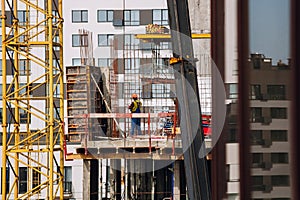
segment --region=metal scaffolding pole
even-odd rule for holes
[[[63,143],[64,136],[63,129],[63,67],[62,20],[62,0],[33,1],[15,0],[1,0],[2,44],[2,89],[3,93],[2,98],[3,111],[2,124],[3,129],[2,144],[2,199],[28,199],[32,198],[45,199],[54,199],[58,197],[63,200],[63,168],[64,164]],[[24,191],[20,192],[21,186],[20,178],[21,176],[19,168],[25,166],[28,180],[32,183],[27,183]],[[11,171],[14,177],[12,185],[7,184],[9,177],[7,177],[6,168]],[[25,17],[19,19],[21,11]],[[25,127],[20,125],[25,123]]]

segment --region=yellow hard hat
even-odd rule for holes
[[[133,95],[132,93],[132,98],[138,98],[138,96],[135,92]]]

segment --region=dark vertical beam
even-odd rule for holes
[[[113,170],[113,178],[114,186],[113,184],[114,189],[114,193],[115,197],[116,200],[121,200],[121,170],[120,172],[121,166],[121,160],[119,159],[112,159],[111,162],[112,168],[113,166],[112,172]]]
[[[211,49],[212,61],[215,63],[212,63],[212,67],[216,66],[224,81],[225,67],[225,41],[224,34],[225,36],[224,18],[224,14],[225,4],[224,0],[211,0],[211,35],[212,33],[211,42]],[[212,151],[211,171],[212,198],[214,200],[227,199],[226,194],[227,189],[226,176],[226,171],[225,173],[226,165],[225,155],[226,131],[226,124],[224,124],[224,127],[218,140],[215,146]],[[223,109],[219,109],[219,104],[215,101],[218,97],[218,90],[216,82],[217,74],[214,74],[215,70],[212,70],[212,98],[213,102],[212,111],[212,116],[218,116],[218,111],[222,111]],[[212,134],[218,134],[217,132]],[[213,131],[215,130],[213,126]]]
[[[251,191],[250,160],[250,144],[249,121],[249,71],[249,65],[248,61],[249,53],[249,44],[248,9],[248,0],[238,0],[238,64],[238,115],[238,125],[239,147],[240,173],[240,199],[247,200],[251,198]]]
[[[90,200],[98,200],[99,192],[98,194],[99,186],[99,160],[98,160],[95,159],[90,161]]]
[[[293,90],[291,94],[293,94],[292,99],[292,127],[291,140],[290,138],[292,148],[291,152],[292,160],[291,158],[292,166],[292,172],[291,176],[292,188],[292,199],[300,199],[300,175],[299,171],[300,167],[300,134],[299,136],[300,130],[299,116],[300,110],[300,78],[299,80],[300,74],[300,59],[299,55],[300,49],[300,36],[299,38],[300,32],[300,14],[299,10],[300,6],[300,0],[291,0],[291,42],[291,62],[293,81],[291,90]]]
[[[201,127],[201,112],[197,79],[197,75],[193,50],[191,35],[190,20],[187,0],[168,0],[169,22],[171,29],[172,44],[173,50],[173,55],[175,58],[179,58],[180,62],[174,63],[173,68],[179,73],[175,73],[176,85],[176,91],[181,111],[181,127],[182,133],[181,137],[182,141],[182,146],[184,150],[184,159],[187,182],[188,194],[190,200],[207,200],[211,199],[211,195],[209,179],[209,175],[207,169],[206,157],[199,157],[200,149],[204,139],[203,133]]]
[[[186,180],[185,173],[184,162],[180,160],[181,161],[178,161],[180,165],[180,200],[186,200]]]

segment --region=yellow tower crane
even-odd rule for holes
[[[63,120],[64,116],[63,109],[63,35],[62,0],[1,0],[1,18],[2,40],[2,74],[2,176],[2,200],[11,199],[57,199],[63,199],[63,180],[64,160],[63,147],[64,131]]]

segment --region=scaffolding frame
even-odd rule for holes
[[[64,160],[63,146],[64,140],[64,120],[63,65],[63,35],[62,0],[28,1],[30,0],[1,0],[2,44],[2,100],[3,110],[2,125],[3,131],[2,142],[2,199],[24,199],[37,198],[54,199],[58,197],[63,200],[63,182]],[[19,188],[21,184],[20,179],[19,167],[27,167],[27,177],[26,192],[19,194]],[[6,168],[10,169],[14,175],[13,182],[7,189],[7,183],[10,179],[6,175]],[[12,64],[12,78],[10,82],[8,78],[9,74],[7,70],[7,57]],[[25,80],[20,68],[19,61],[21,58],[25,60]],[[32,129],[31,117],[43,126],[39,129]],[[41,73],[33,78],[30,73],[31,67]],[[45,93],[35,96],[31,95],[45,86]],[[22,10],[24,18],[20,20],[18,14]],[[44,102],[44,107],[34,103],[38,102]],[[21,125],[22,120],[26,120],[25,127]],[[10,16],[12,21],[7,20]],[[7,116],[11,116],[12,120]]]

